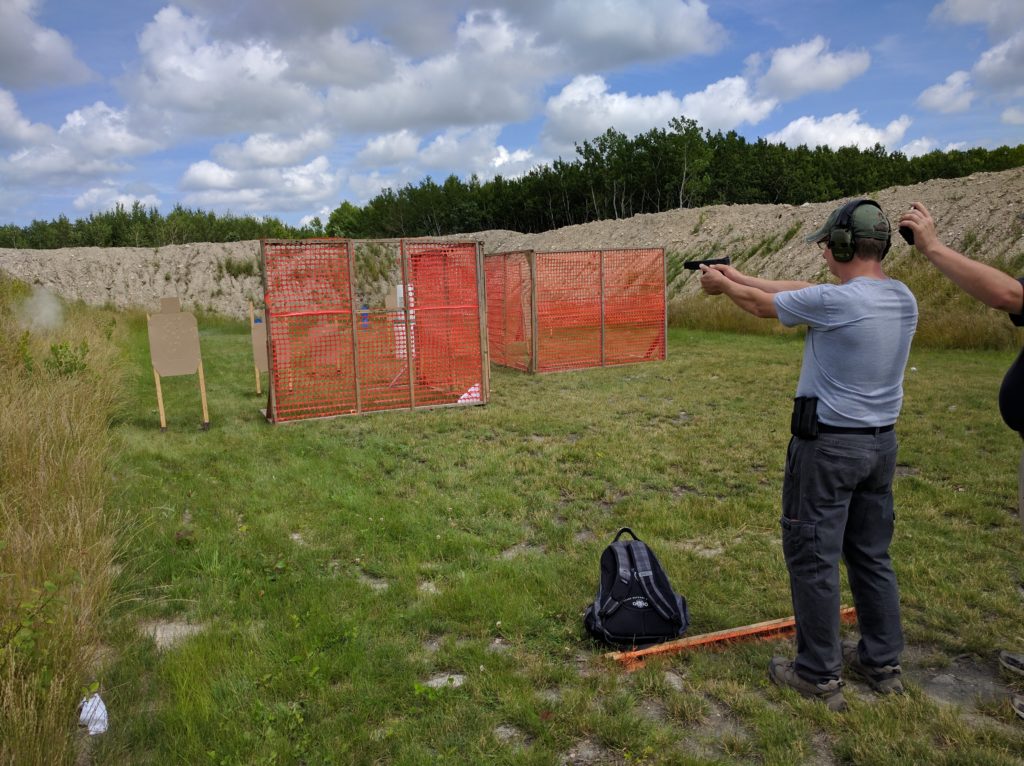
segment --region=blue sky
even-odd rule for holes
[[[574,156],[574,144],[613,128],[631,135],[667,125],[672,117],[686,115],[704,127],[794,145],[882,145],[915,156],[930,150],[1024,144],[1024,0],[861,1],[801,0],[476,0],[182,0],[174,4],[144,0],[0,0],[0,223],[22,224],[63,214],[73,219],[136,200],[167,213],[174,204],[234,214],[274,215],[293,225],[328,213],[345,200],[362,205],[383,187],[417,183],[425,177],[518,175],[541,163]]]

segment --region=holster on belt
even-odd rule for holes
[[[794,404],[791,419],[791,434],[801,439],[812,440],[818,437],[817,405],[818,397],[799,396],[794,398]]]

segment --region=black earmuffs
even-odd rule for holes
[[[876,201],[865,199],[855,199],[846,204],[840,211],[835,224],[829,234],[829,248],[835,261],[845,263],[853,259],[856,243],[852,230],[851,221],[854,212],[860,205],[871,205],[881,210],[881,206]],[[883,259],[891,247],[891,231],[881,256]]]

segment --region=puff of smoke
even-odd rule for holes
[[[33,332],[42,332],[58,329],[64,322],[64,311],[62,303],[55,295],[39,285],[33,285],[32,294],[22,303],[17,312],[19,323],[25,328]]]

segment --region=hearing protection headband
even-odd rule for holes
[[[853,259],[855,247],[855,240],[851,224],[854,211],[861,205],[871,205],[881,210],[881,206],[873,200],[865,199],[856,199],[847,203],[840,211],[836,221],[829,233],[829,247],[836,261],[847,262]],[[885,243],[881,258],[884,258],[891,246],[891,232]]]

